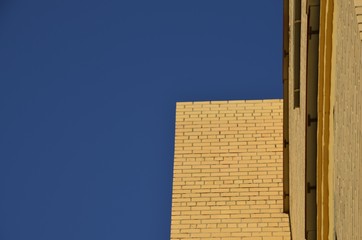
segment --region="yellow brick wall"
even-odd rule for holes
[[[331,227],[338,239],[345,239],[358,240],[362,239],[362,126],[362,44],[359,32],[362,28],[362,21],[358,22],[360,18],[356,20],[356,11],[362,17],[362,0],[345,0],[343,1],[335,1],[334,14],[334,29],[333,33],[334,49],[334,59],[332,84],[335,88],[331,95],[332,103],[332,114],[331,133],[333,137],[330,147],[331,158],[330,173],[333,179],[332,182],[334,189],[332,189],[331,199],[334,204],[331,216],[333,220],[335,228]]]
[[[300,107],[294,109],[294,39],[294,7],[295,1],[289,1],[289,26],[290,32],[289,37],[289,95],[289,114],[288,118],[289,122],[289,173],[289,180],[290,218],[293,240],[305,240],[305,154],[306,148],[305,143],[306,133],[305,135],[306,117],[306,87],[307,65],[307,37],[308,26],[307,22],[308,18],[306,10],[306,0],[301,0],[301,41],[300,45],[301,49],[300,56]]]
[[[278,239],[290,239],[288,215],[282,213],[283,204],[282,197],[282,100],[251,100],[249,101],[231,101],[189,102],[177,103],[176,114],[175,149],[172,205],[171,240],[184,239]]]

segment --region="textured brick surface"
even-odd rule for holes
[[[290,95],[289,100],[289,171],[290,210],[291,234],[293,236],[293,240],[304,240],[305,232],[305,154],[306,148],[305,143],[306,133],[305,135],[306,115],[306,86],[307,42],[307,20],[308,18],[305,10],[307,1],[303,0],[301,9],[301,36],[300,69],[300,107],[294,109],[294,50],[294,43],[293,39],[294,33],[294,1],[289,1],[289,27],[290,31],[289,46],[289,91]]]
[[[356,17],[356,12],[362,15],[361,8],[355,8],[354,4],[362,7],[362,2],[359,0],[345,0],[343,1],[335,1],[335,11],[334,15],[335,21],[334,33],[335,45],[335,56],[334,81],[335,88],[334,95],[333,125],[334,137],[333,149],[334,161],[334,217],[336,232],[338,239],[362,239],[362,138],[362,51],[361,40],[358,27],[358,20]]]
[[[282,100],[257,100],[253,101],[233,101],[191,102],[177,103],[176,116],[175,151],[172,204],[171,239],[290,239],[288,215],[282,213]]]

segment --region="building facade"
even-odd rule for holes
[[[177,103],[176,114],[175,149],[172,207],[171,239],[290,239],[288,215],[283,212],[282,156],[283,152],[282,139],[283,135],[282,128],[283,110],[282,100],[258,100],[256,101],[222,101]]]
[[[283,23],[283,100],[226,101],[177,103],[176,115],[175,151],[172,208],[171,239],[235,239],[358,240],[362,238],[362,0],[284,0]]]
[[[283,64],[284,100],[284,139],[286,143],[284,151],[284,210],[289,213],[291,224],[291,235],[293,239],[362,239],[362,190],[361,186],[362,176],[362,125],[361,121],[362,109],[362,0],[284,0],[284,35],[283,39],[284,51]]]

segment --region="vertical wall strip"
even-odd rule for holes
[[[294,39],[293,37],[294,43],[294,72],[293,76],[294,80],[294,87],[293,85],[294,91],[294,108],[299,108],[300,106],[300,55],[301,29],[301,0],[296,0],[294,6]]]
[[[289,195],[289,0],[284,0],[283,7],[284,9],[283,14],[283,73],[282,71],[283,77],[283,110],[283,170],[283,213],[289,213],[290,205],[289,200],[290,202]]]

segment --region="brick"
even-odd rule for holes
[[[281,233],[289,226],[268,225],[269,221],[265,221],[264,218],[269,219],[273,225],[276,219],[282,222],[280,214],[282,210],[282,201],[277,199],[282,189],[278,182],[272,182],[277,178],[281,178],[282,170],[277,168],[282,166],[282,113],[282,100],[261,100],[243,101],[194,102],[183,104],[177,104],[176,115],[174,180],[173,184],[172,209],[171,239],[240,239],[240,237],[249,237],[253,239],[258,239],[264,237],[272,237],[270,230],[277,227]],[[263,231],[266,227],[269,231]]]

